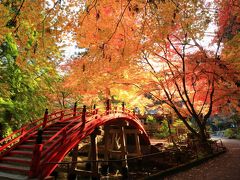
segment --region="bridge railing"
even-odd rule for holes
[[[68,109],[52,112],[54,113],[48,114],[47,108],[46,110],[43,118],[40,118],[28,124],[24,125],[19,129],[15,131],[5,138],[0,141],[0,158],[12,149],[21,142],[27,139],[36,133],[38,129],[44,129],[44,128],[53,124],[57,121],[64,119],[70,119],[76,116],[80,116],[82,108],[75,108],[75,107],[72,109]]]
[[[11,148],[16,146],[19,142],[24,140],[28,138],[36,133],[36,130],[40,128],[44,129],[44,128],[53,124],[57,121],[70,119],[76,116],[81,116],[83,108],[77,108],[76,103],[75,103],[74,107],[70,109],[68,109],[52,112],[54,113],[48,114],[47,108],[46,110],[43,118],[40,118],[30,123],[23,126],[18,130],[15,131],[5,138],[0,141],[0,157],[11,149]],[[110,108],[110,106],[105,109],[107,110],[93,109],[89,109],[86,114],[86,116],[101,114],[104,115],[104,114],[108,114],[123,113],[133,117],[135,117],[135,115],[134,111],[127,109],[123,104],[122,107],[116,107]]]
[[[43,165],[45,164],[58,159],[61,158],[61,154],[66,151],[67,148],[71,147],[75,140],[79,138],[78,135],[80,134],[81,130],[83,127],[83,123],[81,120],[80,122],[76,124],[72,127],[69,125],[60,130],[57,138],[57,136],[51,140],[53,141],[49,141],[43,144],[43,149],[44,147],[47,149],[44,149],[41,155],[42,159],[41,164],[37,167],[40,167],[41,176],[45,177],[50,172],[53,167],[47,167]],[[36,175],[39,175],[39,173],[36,173]],[[53,143],[51,145],[51,142],[55,142]],[[77,120],[73,121],[76,122],[76,121]]]
[[[66,150],[62,147],[68,145],[69,145],[69,140],[73,141],[72,140],[77,138],[77,134],[81,131],[81,126],[84,127],[85,123],[86,110],[86,106],[83,106],[83,108],[75,108],[73,112],[72,114],[72,112],[68,110],[63,112],[63,111],[59,112],[62,114],[59,116],[57,116],[58,120],[58,122],[65,122],[63,121],[71,120],[67,125],[63,127],[57,132],[49,139],[45,142],[40,141],[38,144],[35,144],[32,159],[32,163],[30,168],[29,177],[37,177],[39,173],[39,170],[45,172],[49,172],[47,171],[49,170],[44,168],[40,170],[39,167],[40,167],[42,163],[51,161],[51,159],[54,159],[59,154],[55,152]],[[41,134],[40,134],[38,139],[42,139]],[[54,117],[52,121],[54,121],[56,117]],[[53,116],[55,116],[54,114],[53,112]]]
[[[67,138],[67,136],[71,135],[71,133],[76,131],[76,129],[77,129],[81,126],[82,122],[83,121],[79,121],[80,117],[79,117],[70,122],[67,126],[65,126],[60,130],[53,136],[45,142],[43,144],[44,147],[47,147],[43,150],[42,155],[42,157],[45,159],[47,159],[52,156],[50,152],[54,150],[55,149],[57,149],[58,145],[60,145],[64,143],[64,142]],[[73,127],[71,126],[74,125]],[[76,123],[78,124],[75,124]],[[53,142],[55,143],[52,143]]]
[[[75,119],[69,124],[60,130],[50,139],[47,142],[43,143],[43,150],[41,153],[42,160],[38,167],[41,167],[39,173],[34,173],[33,171],[32,177],[34,177],[39,176],[44,177],[49,175],[49,172],[55,168],[56,168],[57,164],[53,164],[51,165],[46,167],[46,163],[47,165],[50,161],[51,162],[57,161],[62,158],[64,152],[68,150],[65,149],[71,148],[75,141],[74,140],[78,139],[82,137],[82,138],[90,134],[95,128],[91,126],[86,126],[89,128],[83,129],[85,128],[84,124],[86,123],[86,124],[90,122],[96,118],[90,118],[85,120],[88,120],[84,122],[82,119],[84,115],[85,114],[81,114],[83,115],[81,119]],[[107,112],[105,110],[93,109],[88,109],[88,111],[86,111],[86,117],[105,116],[113,114],[122,113],[124,113],[128,115],[134,116],[134,114],[131,110],[127,110],[123,112],[121,108],[117,109],[118,108],[113,108],[115,109],[112,109]],[[36,164],[32,166],[36,167]],[[75,125],[73,126],[71,128],[71,125]]]
[[[0,141],[0,146],[1,144],[0,151],[0,157],[8,151],[12,149],[10,148],[14,146],[17,144],[26,137],[28,136],[34,131],[40,127],[42,123],[44,118],[42,118],[35,120],[35,121],[23,126],[23,127],[18,130],[15,131],[11,134],[5,138]]]
[[[123,113],[127,115],[136,119],[137,121],[134,111],[127,109],[123,106],[119,108],[118,107],[110,108],[109,107],[104,110],[100,111],[99,109],[94,108],[87,111],[85,108],[85,113],[84,117],[82,115],[84,108],[77,108],[76,105],[72,108],[58,111],[48,114],[48,108],[45,112],[44,117],[36,120],[35,121],[21,127],[21,129],[15,131],[7,137],[0,141],[0,159],[6,154],[13,149],[19,144],[32,136],[37,134],[37,129],[44,129],[50,126],[58,121],[65,121],[73,119],[70,123],[54,135],[46,142],[40,146],[35,146],[39,148],[43,148],[41,151],[41,157],[45,157],[43,158],[43,162],[48,161],[53,157],[54,157],[53,153],[54,153],[53,149],[56,150],[59,144],[63,144],[63,142],[67,141],[72,137],[78,135],[80,126],[85,125],[85,120],[85,116],[100,115]],[[81,122],[75,123],[81,118],[80,117],[84,118]],[[71,135],[66,137],[66,134]],[[55,142],[51,145],[50,142]],[[35,159],[31,160],[35,162]],[[70,129],[69,127],[73,125]],[[76,123],[75,125],[72,124]],[[39,166],[34,166],[37,167]]]

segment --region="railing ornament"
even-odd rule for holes
[[[64,116],[64,110],[62,110],[61,113],[60,120],[62,120]]]
[[[86,120],[86,105],[83,106],[82,114],[82,118],[83,128],[85,126]]]
[[[48,109],[45,110],[44,118],[43,122],[42,127],[43,128],[46,126],[48,118]]]
[[[76,116],[77,106],[77,102],[75,102],[73,110],[73,116],[75,117]]]

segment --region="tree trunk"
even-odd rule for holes
[[[201,148],[203,153],[212,153],[212,149],[210,143],[209,145],[209,140],[210,138],[207,132],[206,131],[206,127],[204,126],[199,127],[200,129],[199,133],[200,135],[199,141],[199,145],[200,147],[198,148]]]

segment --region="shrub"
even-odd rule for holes
[[[169,132],[168,124],[167,120],[163,120],[161,126],[159,130],[159,133],[156,135],[160,138],[165,138],[169,136],[170,135]]]
[[[146,121],[148,123],[156,123],[156,120],[152,115],[148,115]]]
[[[233,129],[228,128],[228,130],[227,128],[224,132],[224,136],[230,138],[236,138],[236,135]]]
[[[236,138],[239,139],[240,139],[240,128],[238,128],[236,132]]]

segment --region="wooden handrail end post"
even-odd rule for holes
[[[82,115],[82,119],[83,127],[85,126],[86,120],[86,105],[83,105]]]
[[[73,113],[73,117],[77,116],[76,115],[77,107],[77,102],[74,103]]]
[[[44,118],[43,122],[42,127],[43,128],[46,126],[48,118],[48,109],[45,110]]]

